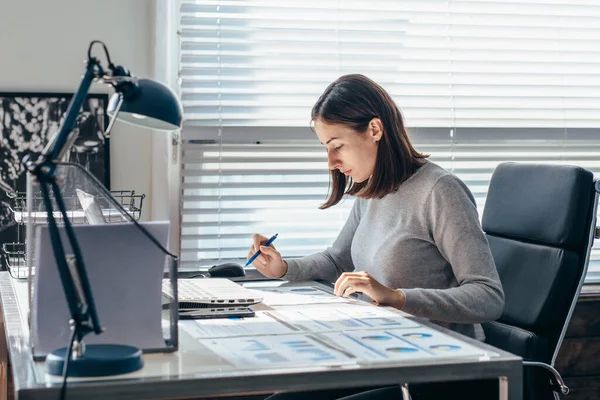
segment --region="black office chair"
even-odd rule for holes
[[[553,366],[584,280],[594,235],[599,188],[590,171],[575,166],[504,163],[497,167],[492,177],[483,215],[482,227],[486,233],[505,293],[505,308],[500,320],[483,324],[487,343],[523,357],[524,361],[524,398],[530,400],[558,398],[560,393],[567,394],[569,390]]]

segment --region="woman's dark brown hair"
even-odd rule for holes
[[[388,93],[379,85],[363,75],[353,74],[340,77],[329,85],[313,107],[311,115],[312,124],[317,120],[330,124],[343,124],[350,127],[358,134],[364,133],[372,119],[379,118],[383,126],[383,133],[378,146],[375,169],[373,175],[365,182],[357,183],[338,170],[331,170],[330,192],[326,201],[320,208],[325,209],[337,204],[346,194],[368,199],[379,198],[397,190],[400,184],[410,177],[428,156],[417,152],[412,145],[408,137],[400,110]]]

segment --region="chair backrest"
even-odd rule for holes
[[[593,236],[597,203],[596,188],[592,172],[579,167],[563,165],[542,165],[503,163],[496,168],[491,180],[484,210],[482,226],[486,233],[505,293],[505,308],[500,320],[483,325],[488,343],[521,356],[525,359],[553,364],[579,293],[587,267]]]

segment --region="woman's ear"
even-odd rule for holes
[[[381,138],[383,134],[383,126],[381,120],[378,118],[373,118],[369,123],[368,132],[372,139],[376,142],[378,142]]]

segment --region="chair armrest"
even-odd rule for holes
[[[556,369],[546,363],[529,361],[523,361],[523,367],[538,367],[544,369],[550,373],[551,380],[554,391],[560,391],[563,395],[567,395],[569,392],[569,388],[565,384],[561,376]]]

